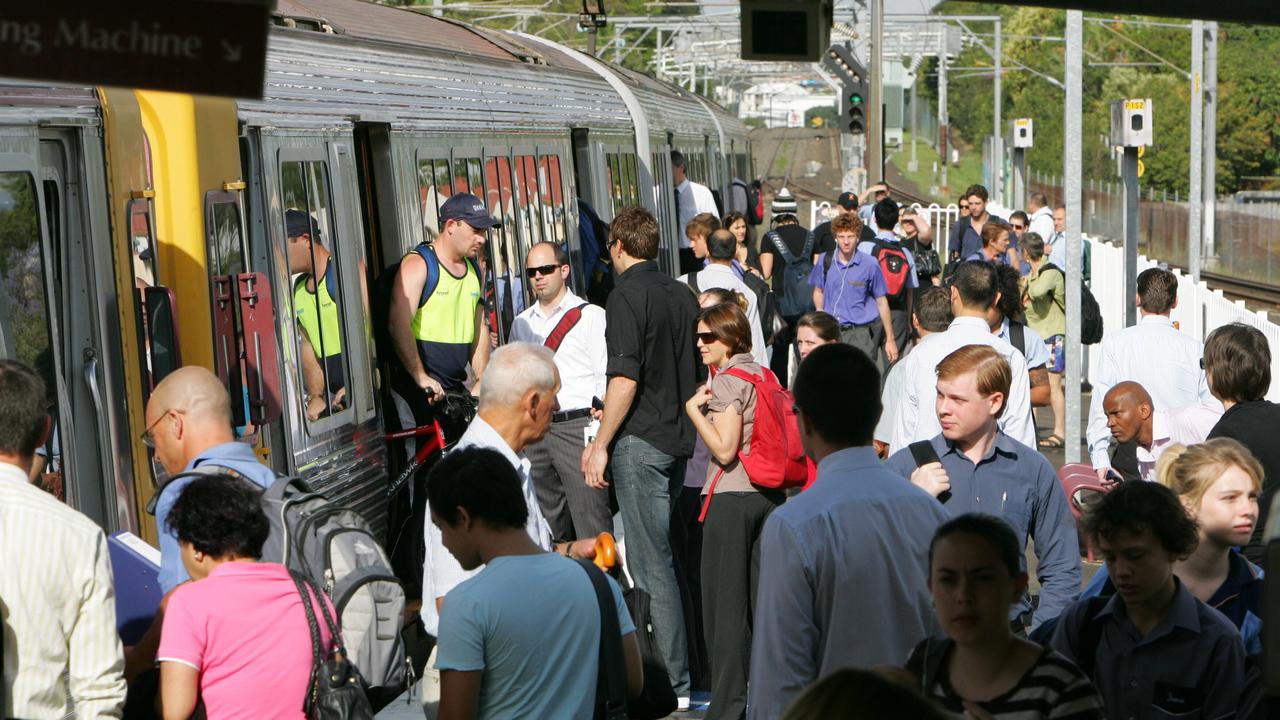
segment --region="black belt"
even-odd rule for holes
[[[591,416],[591,408],[583,408],[574,410],[553,413],[552,418],[552,422],[565,422]]]
[[[840,329],[845,330],[854,328],[858,328],[867,327],[873,324],[874,321],[862,324],[844,323],[840,324]]]

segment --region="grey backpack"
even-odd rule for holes
[[[269,562],[278,562],[308,577],[328,595],[335,609],[348,656],[358,669],[375,710],[394,699],[408,686],[405,651],[400,635],[405,605],[405,594],[385,552],[360,513],[332,503],[322,494],[312,491],[302,478],[281,476],[263,493],[262,504],[271,528],[260,559]],[[156,492],[157,499],[165,486],[178,478],[221,473],[252,482],[234,469],[210,463],[171,477]]]

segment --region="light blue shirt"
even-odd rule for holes
[[[1049,350],[1041,336],[1028,325],[1024,325],[1023,347],[1015,348],[1023,353],[1028,369],[1047,367],[1051,359]],[[1001,331],[995,335],[1006,342],[1012,344],[1009,319],[1005,317],[1002,322]]]
[[[175,533],[167,527],[167,517],[185,487],[196,478],[182,478],[165,486],[157,503],[155,515],[162,557],[158,579],[162,593],[165,593],[190,578],[182,563],[180,546]],[[183,471],[190,471],[200,466],[223,466],[242,474],[251,481],[265,489],[274,483],[276,476],[272,469],[261,463],[252,446],[238,442],[230,442],[214,446],[197,455]]]
[[[509,718],[551,718],[573,720],[592,720],[596,695],[601,623],[598,603],[591,581],[579,563],[554,553],[523,556],[503,556],[492,559],[480,573],[456,586],[448,595],[441,618],[436,667],[441,670],[483,672],[477,715],[478,720]],[[616,582],[609,580],[622,636],[636,631]]]
[[[949,518],[941,505],[932,496],[883,467],[871,447],[844,448],[821,460],[814,485],[770,514],[763,531],[750,672],[748,714],[749,720],[774,720],[811,681],[841,668],[903,664],[914,646],[937,629],[928,584],[928,549],[935,529]]]

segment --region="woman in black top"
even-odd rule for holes
[[[911,206],[904,208],[899,220],[899,224],[903,239],[902,243],[913,255],[916,261],[918,285],[917,294],[925,288],[941,284],[942,266],[938,253],[933,248],[933,232],[927,220]]]
[[[1222,402],[1226,410],[1207,438],[1225,437],[1236,440],[1246,447],[1262,465],[1264,476],[1259,504],[1259,514],[1252,537],[1244,551],[1247,559],[1265,569],[1265,543],[1262,536],[1266,525],[1271,502],[1280,484],[1280,443],[1276,443],[1276,428],[1280,426],[1280,405],[1264,400],[1271,382],[1271,354],[1266,336],[1256,328],[1240,323],[1233,323],[1214,330],[1206,340],[1203,362],[1207,383],[1212,394]]]
[[[737,244],[737,249],[735,259],[744,269],[760,275],[761,271],[761,266],[753,232],[744,214],[740,212],[731,212],[723,217],[722,227],[729,230],[735,237]]]

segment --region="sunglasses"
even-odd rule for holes
[[[1021,231],[1025,229],[1024,225],[1015,224],[1011,224],[1011,228],[1015,231]]]
[[[696,340],[704,345],[710,345],[719,340],[718,336],[712,332],[703,332],[699,333],[695,333]]]
[[[969,205],[967,203],[959,204],[959,208],[963,210],[968,209],[969,209]]]
[[[532,279],[539,275],[550,275],[558,271],[560,265],[550,264],[549,265],[527,268],[525,272],[527,278]]]

